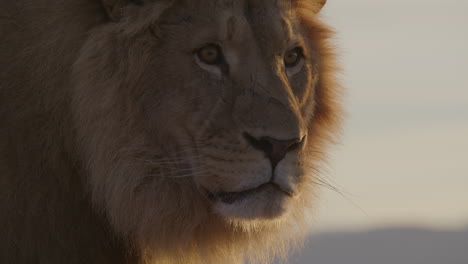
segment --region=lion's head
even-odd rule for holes
[[[258,245],[280,249],[302,233],[307,212],[311,206],[316,172],[326,146],[336,132],[340,114],[333,77],[332,55],[326,43],[330,31],[315,18],[324,1],[304,0],[241,0],[111,1],[103,1],[113,22],[91,31],[74,67],[74,105],[80,151],[87,169],[86,179],[95,205],[107,216],[114,230],[122,237],[130,240],[145,258],[178,259],[183,263],[196,262],[197,256],[205,263],[219,261],[226,257],[231,259],[254,252]],[[175,257],[179,249],[187,252]]]

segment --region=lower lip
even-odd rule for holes
[[[269,182],[261,185],[255,188],[244,191],[239,192],[223,193],[211,194],[210,197],[211,200],[219,200],[224,203],[227,204],[232,204],[236,202],[239,202],[243,200],[249,196],[256,194],[267,188],[272,187],[283,193],[288,196],[291,196],[291,194],[285,191],[277,185],[273,183]]]

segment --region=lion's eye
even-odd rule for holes
[[[210,44],[198,50],[197,55],[201,62],[202,62],[209,65],[215,65],[221,63],[222,59],[222,54],[221,50],[219,46],[215,44]]]
[[[300,47],[296,47],[285,54],[284,59],[284,63],[287,68],[291,68],[296,66],[303,58],[303,53],[301,48]]]

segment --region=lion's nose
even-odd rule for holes
[[[302,142],[305,137],[301,139],[297,138],[286,140],[279,140],[269,137],[264,137],[257,139],[247,133],[243,133],[245,137],[250,144],[252,146],[256,149],[261,151],[265,153],[265,154],[269,159],[271,163],[273,171],[280,160],[281,161],[285,157],[286,153],[297,148]]]

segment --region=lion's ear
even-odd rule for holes
[[[327,0],[287,0],[289,1],[296,4],[300,7],[305,7],[306,9],[311,11],[316,14],[320,12],[324,6],[326,4]]]
[[[321,12],[320,11],[326,3],[328,1],[326,0],[314,0],[315,2],[316,7],[315,8],[315,12],[317,13]]]
[[[144,0],[102,0],[102,3],[105,10],[110,19],[114,21],[119,21],[122,16],[122,12],[125,6],[130,5],[128,4],[138,5],[140,6],[144,4]]]

